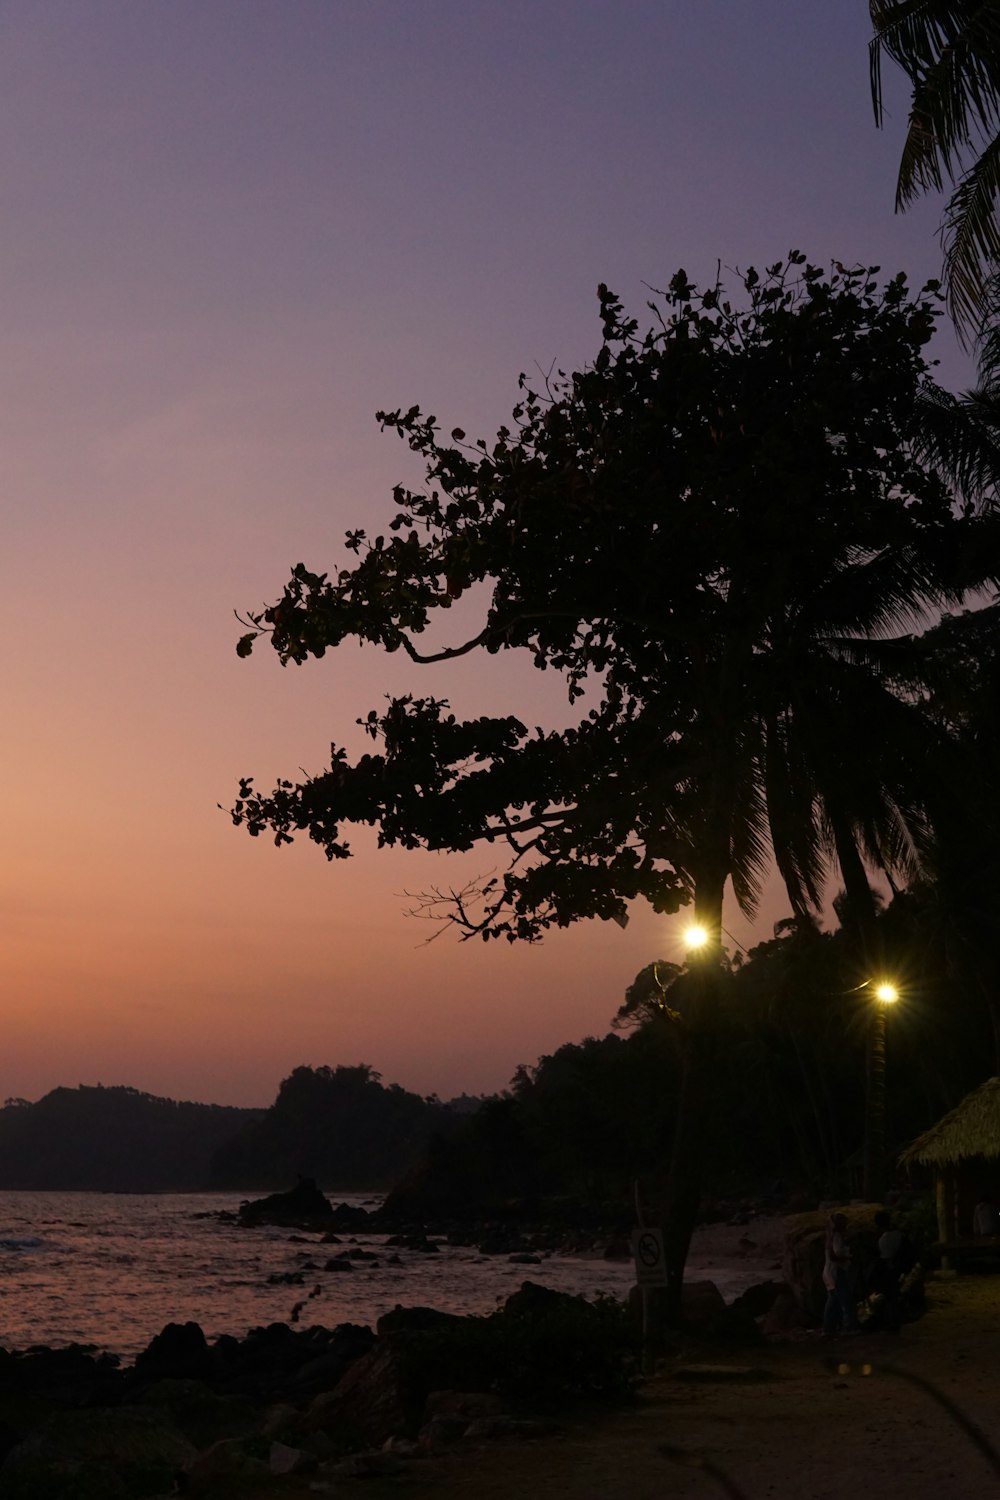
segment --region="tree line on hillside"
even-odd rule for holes
[[[393,1211],[429,1220],[509,1214],[630,1212],[635,1181],[649,1204],[662,1194],[683,1071],[686,973],[675,963],[650,963],[628,988],[610,1034],[565,1046],[518,1071],[505,1094],[483,1102],[465,1097],[445,1104],[385,1084],[370,1066],[298,1067],[282,1082],[272,1107],[257,1111],[169,1101],[126,1088],[58,1088],[34,1105],[12,1099],[0,1113],[0,1187],[109,1190],[284,1189],[299,1175],[315,1177],[329,1191],[389,1188]],[[806,1199],[855,1192],[864,1113],[865,1055],[870,996],[848,926],[829,933],[790,918],[746,957],[727,961],[720,1005],[707,1040],[711,1058],[711,1101],[702,1142],[705,1198],[765,1193],[775,1178]],[[957,884],[947,859],[940,876],[899,892],[876,918],[883,971],[893,976],[902,994],[888,1024],[889,1168],[895,1152],[997,1067],[994,969],[1000,949],[1000,861],[989,808],[966,828]],[[943,621],[939,637],[950,649],[955,622]]]
[[[284,1189],[300,1174],[314,1176],[327,1190],[376,1189],[390,1185],[415,1164],[434,1133],[447,1134],[479,1101],[464,1096],[448,1104],[409,1093],[397,1085],[383,1087],[377,1073],[364,1066],[298,1067],[281,1084],[275,1102],[266,1110],[173,1101],[123,1086],[57,1088],[35,1103],[11,1098],[0,1111],[0,1190],[78,1190],[130,1192]]]
[[[445,1104],[435,1098],[423,1098],[395,1084],[384,1086],[378,1073],[365,1063],[352,1066],[297,1067],[281,1084],[274,1104],[263,1115],[250,1121],[215,1152],[210,1173],[215,1187],[286,1188],[299,1176],[311,1177],[328,1190],[369,1190],[389,1187],[420,1159],[434,1134],[445,1136],[457,1127],[470,1101]]]
[[[45,1190],[85,1190],[119,1192],[196,1190],[209,1187],[211,1161],[215,1151],[258,1111],[160,1098],[125,1086],[103,1087],[57,1087],[34,1104],[19,1098],[8,1100],[0,1111],[0,1189]]]
[[[503,1216],[632,1217],[636,1183],[648,1211],[662,1201],[682,1072],[683,968],[664,960],[647,966],[634,980],[608,1034],[567,1045],[516,1072],[508,1091],[484,1105],[454,1133],[434,1140],[424,1160],[388,1198],[390,1212],[433,1220]],[[705,1115],[703,1208],[741,1198],[814,1206],[819,1199],[857,1196],[861,1183],[861,1146],[864,1127],[866,1044],[872,1001],[847,930],[824,932],[788,919],[742,960],[727,963],[724,997],[709,1039],[712,1062],[711,1108]],[[888,1183],[920,1188],[896,1175],[897,1150],[935,1121],[996,1067],[992,1007],[952,957],[938,889],[927,884],[897,895],[876,920],[885,969],[896,976],[902,997],[888,1021]]]

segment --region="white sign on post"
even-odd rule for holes
[[[668,1282],[666,1267],[663,1235],[660,1229],[641,1228],[633,1231],[632,1246],[636,1275],[636,1282],[639,1287],[666,1286]]]

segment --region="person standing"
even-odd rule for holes
[[[875,1227],[878,1232],[878,1258],[870,1273],[870,1289],[881,1296],[881,1325],[888,1331],[898,1333],[901,1319],[901,1280],[913,1268],[915,1257],[912,1246],[905,1232],[894,1226],[890,1212],[881,1209],[874,1216]]]
[[[973,1232],[976,1236],[985,1237],[992,1237],[1000,1234],[1000,1218],[996,1205],[990,1196],[986,1195],[978,1202],[974,1211],[973,1222]]]
[[[851,1255],[847,1237],[848,1223],[845,1214],[838,1212],[830,1217],[826,1232],[823,1280],[827,1295],[823,1318],[823,1335],[830,1338],[837,1333],[852,1333],[857,1331],[857,1319],[851,1268]]]

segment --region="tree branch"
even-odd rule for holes
[[[398,638],[403,648],[412,661],[418,664],[432,664],[461,657],[482,646],[493,632],[490,627],[486,627],[479,635],[458,647],[443,648],[441,651],[425,655],[417,651],[408,637],[400,632]]]

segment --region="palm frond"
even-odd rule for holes
[[[790,713],[769,715],[766,724],[766,796],[770,838],[776,864],[783,881],[796,918],[809,921],[820,908],[827,870],[816,812],[815,786],[810,768],[794,750],[795,738]]]
[[[923,682],[924,656],[920,647],[921,636],[915,633],[877,639],[863,636],[829,636],[822,642],[832,673],[837,665],[845,672],[857,670],[872,675],[891,692],[895,687],[909,689]]]
[[[760,760],[747,743],[749,736],[744,734],[739,756],[730,836],[731,876],[734,896],[742,913],[750,920],[755,916],[766,877],[770,867],[771,846],[768,834],[767,808],[762,783]]]
[[[908,882],[921,866],[920,852],[926,841],[927,764],[938,756],[943,734],[916,697],[894,692],[889,681],[868,666],[834,658],[800,684],[794,703],[797,729],[812,776],[819,815],[819,836],[828,858],[835,859],[848,886],[858,890],[858,863]],[[901,648],[911,654],[915,646],[908,641]],[[850,881],[845,862],[852,867],[854,879]]]
[[[997,205],[1000,198],[1000,136],[996,136],[986,147],[964,175],[948,202],[942,227],[942,243],[945,257],[944,275],[948,305],[960,333],[965,338],[978,333],[982,323],[986,289],[993,269],[1000,261],[1000,228],[997,221]]]
[[[1000,426],[1000,271],[995,268],[991,270],[984,287],[983,299],[984,313],[981,320],[975,346],[978,382],[976,391],[967,393],[978,401],[985,397]]]
[[[1000,123],[1000,0],[869,0],[874,32],[869,48],[871,93],[877,125],[884,122],[881,62],[884,53],[900,66],[912,84],[911,107],[897,180],[896,209],[901,210],[929,190],[941,191],[946,181],[959,183],[948,204],[943,230],[947,300],[963,342],[976,336],[985,307],[985,290],[993,265],[1000,260],[1000,241],[995,214],[1000,181],[998,130]]]
[[[886,547],[869,556],[859,556],[832,574],[810,603],[809,620],[823,623],[827,636],[889,638],[920,625],[929,609],[939,608],[957,600],[962,594],[944,555],[935,555],[931,547]]]
[[[870,44],[870,69],[873,104],[879,125],[884,115],[881,76],[881,57],[884,51],[905,71],[913,87],[909,125],[901,160],[897,196],[898,209],[929,189],[941,189],[944,178],[955,176],[962,153],[1000,120],[1000,11],[995,0],[872,0],[870,12],[876,32]]]
[[[1000,480],[1000,399],[988,399],[986,392],[972,392],[960,396],[928,384],[919,394],[911,443],[915,457],[939,474],[956,490],[959,497],[980,511],[995,506]],[[1000,357],[999,343],[995,352]]]
[[[929,189],[941,190],[944,178],[953,179],[960,170],[963,154],[995,131],[1000,114],[1000,95],[997,63],[1000,56],[1000,14],[993,0],[987,0],[977,8],[962,7],[968,18],[956,29],[955,6],[937,7],[950,12],[936,27],[938,50],[934,59],[922,60],[918,68],[910,72],[913,88],[909,125],[900,164],[897,188],[897,207],[903,207]]]
[[[913,638],[909,645],[914,661],[910,685],[919,685],[928,699],[932,716],[948,731],[957,732],[963,740],[966,753],[975,739],[969,719],[988,722],[990,705],[996,702],[996,696],[990,692],[990,683],[1000,676],[1000,603],[995,602],[959,614],[946,616],[923,635]]]
[[[915,795],[916,773],[912,766],[896,765],[891,768],[893,785],[887,785],[883,781],[858,819],[857,830],[859,845],[868,863],[891,879],[896,876],[908,885],[924,871],[920,850],[927,844],[928,818],[921,799]]]

